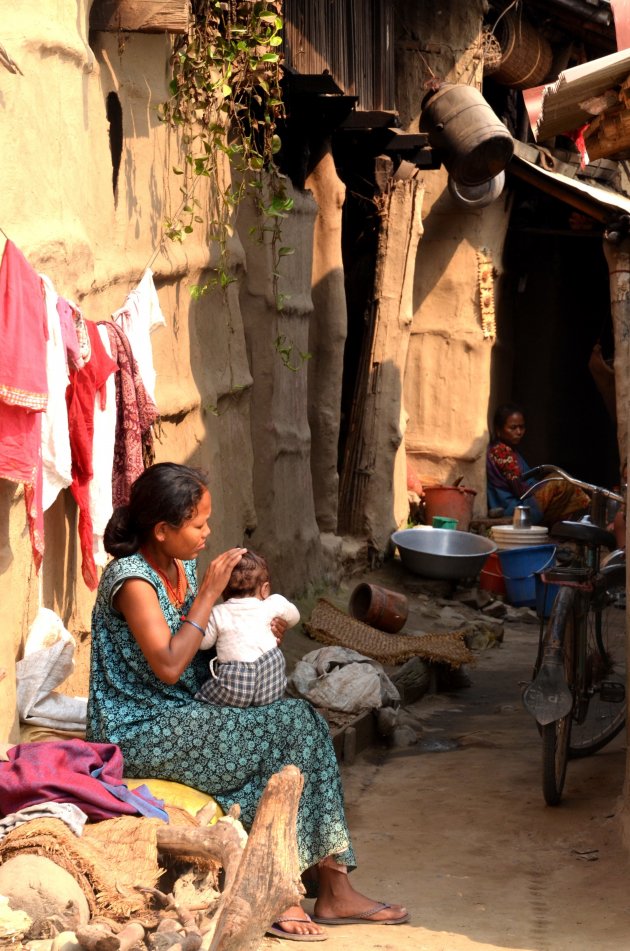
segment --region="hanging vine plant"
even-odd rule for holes
[[[238,205],[247,197],[252,195],[260,223],[251,230],[261,239],[270,236],[273,255],[273,279],[277,309],[282,310],[284,299],[278,292],[279,260],[294,250],[281,245],[281,223],[293,206],[293,199],[286,194],[285,181],[274,160],[281,144],[275,127],[283,112],[280,82],[282,31],[281,3],[270,0],[232,0],[228,2],[193,0],[191,26],[187,35],[179,38],[174,51],[170,99],[160,108],[160,117],[180,132],[184,153],[184,164],[172,170],[183,177],[181,205],[176,215],[166,221],[166,236],[180,242],[204,221],[201,206],[194,193],[201,178],[211,179],[210,235],[220,251],[217,272],[206,284],[192,287],[193,297],[198,297],[211,287],[227,288],[235,279],[229,268],[228,246]]]

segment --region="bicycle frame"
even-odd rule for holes
[[[575,479],[557,467],[541,466],[522,474],[524,478],[549,472],[553,474],[535,483],[521,497],[522,502],[541,485],[551,481],[567,481],[589,492],[591,499],[589,510],[601,525],[588,517],[575,525],[575,529],[568,536],[578,542],[578,552],[566,578],[562,577],[561,569],[544,572],[542,582],[575,588],[580,620],[574,633],[575,658],[574,663],[575,683],[568,687],[566,674],[564,637],[565,629],[564,623],[555,623],[554,614],[545,628],[542,618],[535,677],[523,694],[523,705],[542,727],[566,717],[571,710],[579,723],[586,715],[589,699],[587,695],[586,618],[589,605],[600,590],[603,595],[610,581],[625,580],[625,552],[609,570],[601,567],[601,544],[607,539],[601,523],[603,511],[602,500],[611,499],[622,502],[624,497],[612,491]],[[596,638],[602,642],[601,614],[595,611]]]

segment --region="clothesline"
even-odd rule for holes
[[[24,484],[28,521],[35,568],[40,568],[44,550],[43,512],[52,505],[61,490],[69,487],[78,505],[83,578],[91,590],[98,584],[96,566],[106,560],[101,538],[114,505],[126,502],[130,485],[152,457],[151,427],[159,418],[154,396],[155,380],[150,333],[165,322],[149,266],[138,284],[127,296],[122,307],[101,322],[86,320],[78,306],[59,295],[48,277],[37,274],[8,236],[0,265],[0,335],[5,359],[0,367],[0,477]]]
[[[143,276],[149,268],[150,269],[155,262],[164,244],[165,234],[163,231],[160,239],[156,247],[152,253],[143,269],[140,271]],[[0,228],[0,232],[8,242],[10,239],[8,235],[1,226]],[[178,214],[181,209],[181,205],[177,213]]]

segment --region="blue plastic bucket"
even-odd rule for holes
[[[542,572],[535,572],[535,579],[536,607],[536,612],[539,617],[544,618],[550,617],[553,606],[556,596],[560,589],[560,585],[549,583],[545,584],[541,576]]]
[[[536,603],[536,573],[542,571],[554,562],[556,547],[551,544],[499,550],[498,554],[505,582],[508,600],[512,605],[534,607]]]

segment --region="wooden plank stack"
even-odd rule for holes
[[[585,131],[584,137],[589,159],[608,158],[619,160],[630,158],[630,75],[621,84],[618,91],[618,101],[598,115],[593,120]]]

